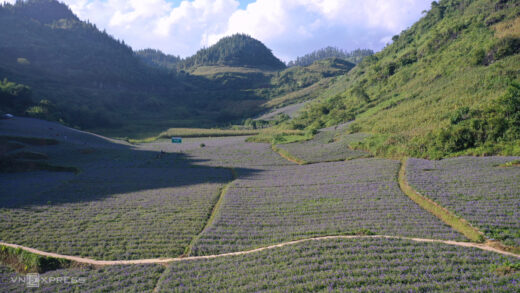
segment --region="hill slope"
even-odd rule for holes
[[[419,21],[409,29],[394,37],[394,42],[382,51],[366,59],[347,75],[339,79],[323,93],[321,102],[315,104],[290,124],[294,128],[319,128],[354,119],[358,120],[351,127],[351,132],[373,132],[374,136],[357,147],[382,155],[409,155],[436,158],[457,154],[519,154],[520,124],[520,90],[513,84],[520,79],[520,2],[503,0],[444,0],[432,3],[432,9]]]
[[[211,47],[199,50],[195,55],[184,60],[179,67],[186,69],[201,66],[213,66],[211,65],[250,67],[275,70],[285,69],[285,64],[274,56],[271,51],[263,43],[244,34],[236,34],[232,36],[224,38]]]

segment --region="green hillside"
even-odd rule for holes
[[[148,65],[160,68],[170,69],[171,70],[176,69],[177,65],[181,60],[181,57],[170,55],[164,53],[159,50],[153,49],[144,49],[136,52],[136,55]]]
[[[357,49],[351,52],[346,51],[341,49],[329,46],[312,52],[301,57],[297,57],[295,61],[290,61],[288,64],[289,67],[296,66],[306,66],[310,65],[316,61],[332,58],[340,58],[356,64],[362,61],[366,57],[373,55],[374,51],[367,49]]]
[[[350,132],[369,132],[375,135],[355,147],[380,155],[395,156],[408,155],[423,157],[438,158],[455,154],[520,154],[520,87],[517,83],[520,79],[520,2],[503,0],[443,0],[433,3],[430,11],[409,29],[394,37],[393,43],[380,52],[364,60],[348,74],[338,79],[321,95],[322,100],[312,105],[289,125],[296,129],[316,129],[356,119],[350,128]]]
[[[229,66],[250,67],[275,70],[283,69],[286,67],[284,63],[274,56],[271,51],[261,42],[243,34],[236,34],[232,36],[223,38],[213,46],[199,50],[195,55],[186,59],[180,64],[180,68],[185,69],[202,66],[212,66],[216,65],[223,66]]]

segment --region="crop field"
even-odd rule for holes
[[[520,280],[520,273],[506,275],[500,274],[500,267],[508,261],[514,262],[514,258],[504,258],[496,254],[476,249],[429,243],[420,243],[404,240],[370,238],[368,239],[351,239],[312,241],[247,255],[175,263],[171,264],[159,282],[159,292],[327,292],[333,291],[378,292],[426,292],[431,291],[454,292],[517,292]]]
[[[28,289],[24,283],[17,281],[12,283],[12,280],[23,276],[11,270],[7,267],[0,265],[0,286],[3,292],[62,292],[66,291],[83,292],[152,292],[161,274],[164,270],[164,266],[156,265],[109,266],[97,269],[68,269],[49,272],[40,275],[40,287],[37,289]],[[59,282],[51,278],[69,277],[68,282],[80,282],[75,284]]]
[[[311,163],[337,161],[349,159],[353,159],[368,156],[366,152],[355,150],[351,150],[349,147],[350,144],[360,141],[369,136],[366,134],[360,133],[338,136],[337,131],[321,131],[311,140],[307,141],[278,145],[276,146],[287,151],[292,155],[307,162]]]
[[[189,159],[194,161],[197,165],[231,167],[240,167],[245,168],[249,167],[274,166],[291,165],[291,163],[282,158],[272,150],[269,144],[261,143],[250,143],[243,140],[239,141],[232,139],[233,143],[229,143],[229,138],[221,138],[221,141],[216,146],[212,146],[195,149],[185,152]]]
[[[518,159],[511,157],[488,157],[484,158],[462,157],[461,158],[447,159],[440,161],[432,161],[417,159],[409,159],[408,164],[407,178],[409,183],[421,193],[466,219],[485,233],[487,237],[503,241],[506,245],[520,246],[520,167],[503,167],[499,165]]]
[[[395,161],[374,159],[361,159],[356,161],[272,168],[257,173],[239,177],[225,195],[219,212],[212,225],[204,232],[192,251],[194,255],[204,255],[238,251],[308,237],[324,235],[363,234],[370,233],[445,239],[464,240],[464,237],[418,206],[400,191],[396,179],[399,163]]]
[[[219,196],[220,188],[233,179],[230,170],[195,165],[181,153],[169,154],[136,149],[107,142],[109,147],[98,145],[91,147],[81,143],[83,137],[77,136],[78,144],[61,141],[58,145],[46,146],[30,146],[29,150],[47,154],[52,164],[71,165],[82,171],[78,174],[69,173],[39,172],[1,174],[0,182],[4,188],[0,188],[0,240],[56,253],[102,259],[137,259],[159,257],[172,257],[182,254],[193,238],[202,230],[213,207]]]
[[[236,136],[234,137],[211,137],[189,138],[183,138],[182,143],[180,144],[174,144],[169,140],[161,139],[150,143],[146,143],[137,145],[137,149],[141,150],[154,151],[161,151],[173,153],[193,151],[203,148],[219,148],[228,147],[237,144],[241,144],[245,142],[247,136]]]

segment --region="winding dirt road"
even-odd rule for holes
[[[150,259],[130,260],[117,260],[111,261],[97,260],[86,258],[70,256],[47,252],[19,245],[0,242],[0,245],[15,248],[19,248],[32,253],[43,256],[65,259],[82,264],[87,264],[97,266],[131,265],[144,264],[165,264],[173,262],[188,261],[205,259],[209,259],[250,254],[263,251],[310,241],[318,241],[334,239],[348,239],[371,238],[397,239],[428,243],[439,243],[449,245],[471,248],[475,248],[500,254],[515,257],[520,259],[520,255],[504,251],[487,245],[468,242],[462,242],[433,239],[415,238],[381,235],[375,235],[373,236],[327,236],[310,238],[286,242],[250,250],[215,255],[169,258]]]

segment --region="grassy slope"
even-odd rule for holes
[[[510,1],[502,6],[491,0],[467,1],[460,0],[448,1],[441,1],[444,17],[439,16],[439,8],[434,8],[422,19],[408,30],[403,32],[395,42],[373,57],[368,58],[346,76],[339,78],[323,95],[323,100],[291,123],[293,127],[319,128],[355,118],[357,122],[353,129],[357,131],[371,132],[377,135],[362,147],[380,154],[400,155],[412,152],[414,146],[409,142],[412,137],[424,138],[431,132],[449,125],[452,113],[462,106],[469,106],[473,109],[484,109],[492,101],[503,95],[511,82],[519,79],[520,54],[498,57],[495,51],[501,38],[520,38],[518,27],[518,16],[520,12],[518,1]],[[476,65],[476,56],[482,51],[486,53],[485,57]],[[487,65],[483,65],[487,59],[498,59]],[[427,154],[418,152],[414,155],[424,156]]]

